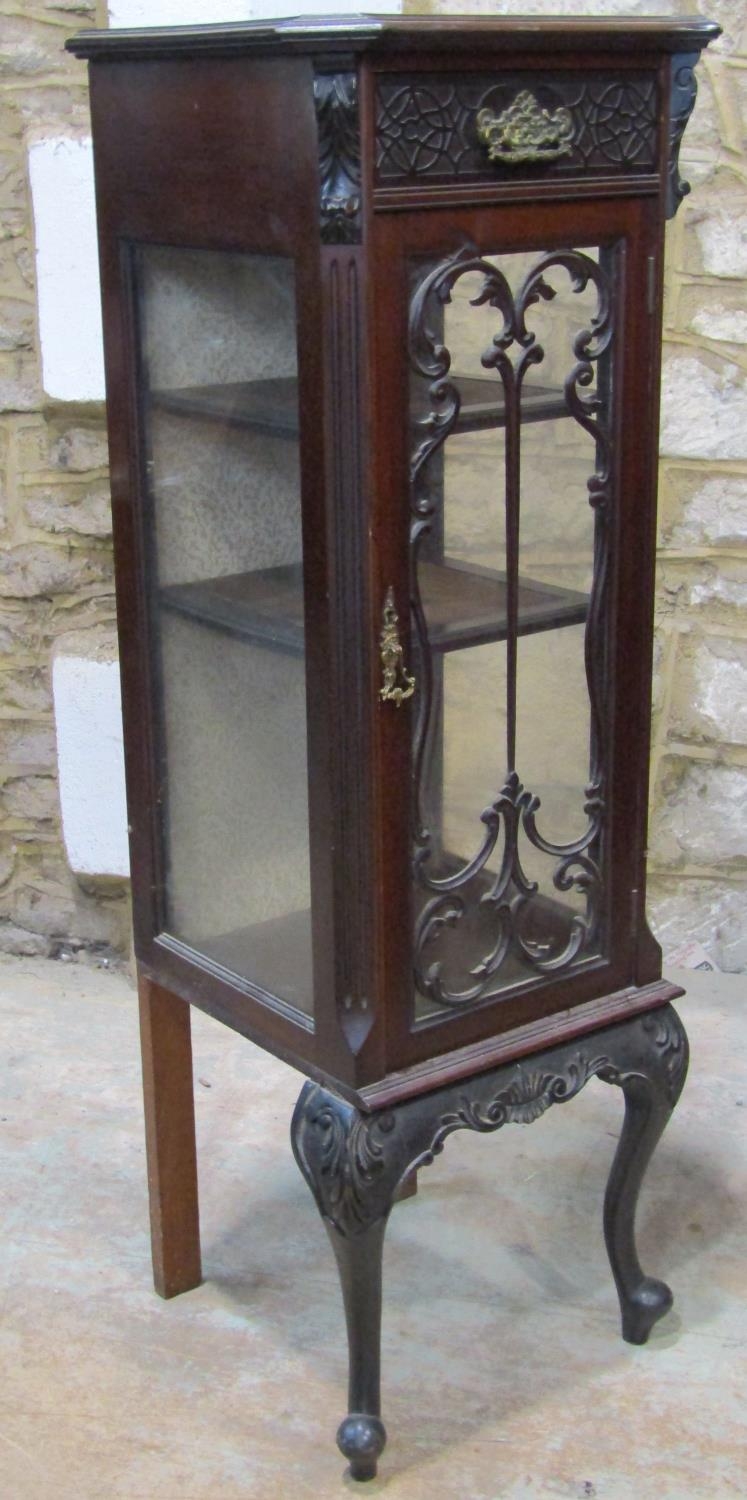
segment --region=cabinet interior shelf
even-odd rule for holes
[[[159,591],[160,604],[171,611],[262,646],[300,656],[304,648],[302,565],[290,564],[273,568],[166,586]],[[506,639],[507,632],[507,586],[505,574],[446,558],[440,563],[421,563],[419,575],[431,649],[444,652]],[[588,595],[536,581],[520,579],[518,593],[519,635],[525,635],[584,622],[588,612]]]
[[[154,390],[149,395],[155,408],[174,414],[216,420],[227,426],[250,429],[256,432],[287,439],[298,438],[298,384],[294,376],[243,382]],[[498,377],[480,378],[454,376],[453,380],[460,394],[461,406],[456,431],[469,432],[505,427],[505,409],[502,386]],[[522,393],[521,417],[524,424],[571,416],[562,389],[525,383]],[[425,415],[427,386],[422,383],[423,404],[415,416]]]
[[[194,939],[195,950],[235,975],[249,975],[259,988],[278,995],[302,1014],[313,1017],[313,1000],[309,955],[311,951],[312,918],[310,908],[306,907],[225,932],[201,935]],[[560,901],[537,893],[525,916],[522,933],[526,940],[549,943],[558,951],[568,943],[574,911]],[[482,904],[479,910],[480,919],[474,931],[463,930],[459,948],[459,962],[464,970],[479,961],[492,934],[490,908]],[[510,955],[501,972],[502,985],[525,982],[526,972],[520,961]],[[423,1020],[433,1013],[432,1004],[415,994],[416,1017]],[[465,855],[445,854],[440,869],[459,869],[465,862]],[[476,885],[488,890],[495,876],[484,870],[477,878]],[[425,899],[421,891],[415,896],[416,908]]]

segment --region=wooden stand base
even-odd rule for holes
[[[349,1411],[338,1431],[338,1446],[349,1461],[352,1478],[372,1479],[387,1438],[380,1414],[380,1350],[382,1253],[387,1220],[400,1187],[440,1152],[447,1136],[459,1127],[490,1133],[511,1122],[531,1123],[552,1105],[572,1099],[592,1076],[620,1087],[625,1097],[625,1120],[606,1191],[604,1219],[606,1245],[620,1301],[623,1338],[635,1344],[645,1343],[653,1326],[671,1307],[672,1295],[666,1284],[643,1274],[633,1237],[636,1206],[645,1170],[684,1085],[688,1060],[687,1037],[678,1016],[670,1005],[646,1014],[373,1114],[364,1114],[317,1084],[305,1083],[290,1126],[295,1158],[315,1198],[336,1257],[345,1305],[349,1348]]]

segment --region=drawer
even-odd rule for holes
[[[381,74],[377,80],[375,182],[377,188],[526,181],[624,175],[649,175],[657,171],[658,121],[658,79],[652,71],[548,73],[536,70],[526,72]]]

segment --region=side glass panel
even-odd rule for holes
[[[415,897],[414,974],[416,1022],[478,1004],[531,982],[561,975],[605,955],[606,712],[605,707],[609,506],[611,502],[613,252],[592,250],[481,256],[468,249],[437,263],[412,260],[410,281],[412,637],[419,689],[414,717],[415,828],[413,833]]]
[[[135,251],[151,613],[156,652],[159,788],[167,932],[243,980],[309,1014],[312,1010],[306,720],[294,269],[288,259],[144,246]]]

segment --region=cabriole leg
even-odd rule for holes
[[[687,1070],[688,1050],[686,1034],[677,1014],[670,1009],[642,1018],[639,1025],[642,1046],[633,1068],[622,1068],[610,1077],[602,1071],[601,1077],[620,1086],[625,1098],[624,1124],[606,1190],[604,1213],[605,1241],[620,1301],[623,1338],[632,1344],[645,1344],[654,1325],[672,1306],[672,1294],[666,1283],[643,1274],[635,1241],[635,1218],[639,1192],[649,1163],[683,1087]]]
[[[336,1257],[346,1317],[349,1357],[348,1413],[340,1425],[337,1435],[338,1446],[350,1464],[351,1476],[360,1481],[375,1477],[378,1461],[386,1442],[386,1432],[380,1417],[380,1353],[382,1297],[382,1261],[386,1219],[380,1219],[368,1229],[352,1237],[343,1234],[327,1220],[325,1224]]]
[[[351,1476],[359,1481],[373,1478],[387,1437],[380,1413],[380,1355],[383,1245],[388,1216],[407,1162],[402,1162],[403,1145],[390,1112],[365,1117],[347,1103],[316,1085],[306,1084],[299,1098],[290,1131],[295,1158],[313,1194],[329,1236],[337,1262],[346,1317],[349,1354],[348,1413],[337,1431],[338,1446],[350,1463]]]
[[[392,1109],[366,1115],[320,1086],[307,1082],[298,1100],[291,1129],[292,1148],[325,1223],[337,1259],[346,1313],[350,1361],[348,1414],[339,1429],[338,1441],[356,1479],[372,1479],[387,1437],[380,1416],[380,1342],[382,1249],[388,1216],[400,1189],[440,1152],[448,1135],[462,1128],[490,1134],[511,1123],[529,1124],[553,1106],[571,1101],[594,1075],[623,1089],[626,1107],[624,1127],[609,1180],[605,1209],[605,1230],[608,1250],[622,1308],[624,1338],[644,1343],[655,1321],[669,1309],[672,1298],[668,1287],[642,1273],[634,1240],[635,1209],[645,1170],[685,1081],[688,1052],[686,1034],[675,1012],[667,1006],[395,1105]]]

